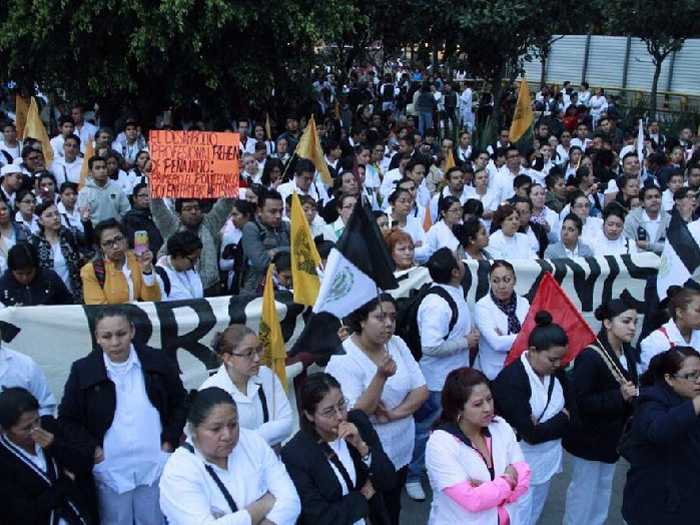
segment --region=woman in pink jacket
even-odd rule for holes
[[[530,471],[511,427],[503,419],[494,417],[494,404],[487,377],[477,370],[464,367],[452,371],[447,377],[442,393],[442,413],[435,425],[435,430],[429,439],[426,449],[426,466],[434,495],[428,524],[520,525],[516,502],[529,488]]]

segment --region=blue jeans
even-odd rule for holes
[[[420,482],[421,476],[425,466],[425,450],[432,426],[434,422],[440,414],[442,410],[441,403],[441,391],[429,391],[430,398],[438,408],[428,417],[420,422],[416,422],[415,431],[415,445],[411,462],[408,467],[407,483],[416,482]]]
[[[419,132],[423,138],[425,135],[425,131],[433,128],[433,114],[425,112],[420,112],[418,122]]]

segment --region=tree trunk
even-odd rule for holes
[[[655,67],[652,84],[652,88],[650,98],[649,119],[656,119],[657,102],[657,98],[658,84],[661,72],[663,61],[666,57],[666,55],[657,55],[653,57],[653,60]]]
[[[493,99],[492,122],[495,130],[500,133],[501,99],[503,91],[502,82],[506,72],[506,67],[507,61],[503,61],[493,79],[492,93]]]

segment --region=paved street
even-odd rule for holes
[[[567,487],[569,483],[572,468],[569,454],[564,454],[564,471],[555,477],[552,483],[547,502],[538,525],[560,525],[563,519]],[[609,515],[606,525],[623,525],[620,509],[622,504],[622,495],[627,467],[627,463],[622,459],[618,464],[614,480],[612,497]],[[428,501],[420,503],[409,500],[404,491],[401,525],[426,525],[428,518],[430,505]],[[424,488],[429,489],[426,479]]]

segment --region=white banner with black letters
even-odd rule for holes
[[[214,334],[232,323],[244,323],[257,331],[262,305],[262,297],[234,296],[198,300],[126,305],[136,325],[136,339],[156,348],[162,349],[177,357],[185,385],[189,388],[196,388],[207,377],[207,370],[217,367],[217,361],[209,346]],[[516,291],[531,300],[542,273],[550,270],[594,329],[598,328],[592,312],[604,300],[624,296],[637,304],[639,311],[643,312],[644,292],[647,279],[657,273],[660,258],[652,253],[631,256],[611,256],[583,259],[520,261],[515,265],[517,277]],[[41,306],[37,307],[12,307],[0,311],[0,326],[4,345],[32,356],[46,373],[53,391],[60,400],[72,362],[87,354],[92,348],[93,320],[100,306]],[[277,304],[285,340],[291,343],[303,330],[302,307],[292,302],[291,293],[277,293]],[[471,306],[489,291],[489,263],[469,261],[463,283]],[[426,268],[419,267],[397,274],[400,287],[391,293],[397,297],[404,296],[430,279]]]

